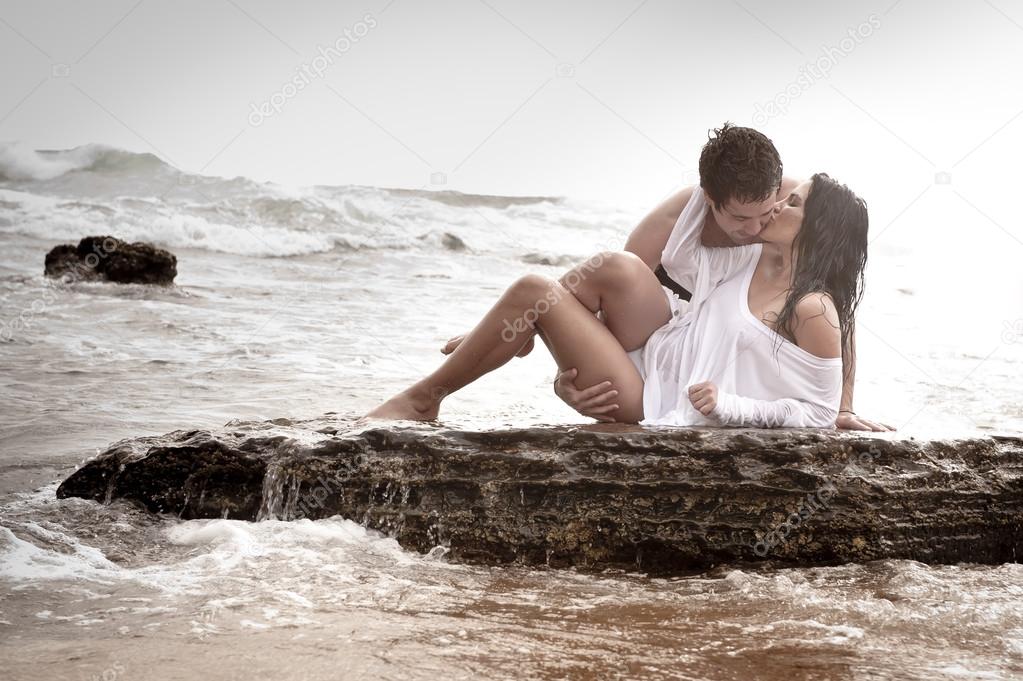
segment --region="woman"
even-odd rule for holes
[[[662,264],[670,276],[694,294],[686,304],[661,286],[652,271],[637,257],[627,253],[601,253],[556,281],[530,274],[516,281],[436,371],[367,414],[368,418],[436,419],[443,398],[527,350],[535,333],[546,343],[560,368],[577,367],[577,380],[585,386],[605,380],[615,387],[617,403],[609,413],[616,421],[660,425],[741,425],[765,427],[833,427],[840,401],[843,355],[849,351],[850,331],[863,288],[868,222],[865,202],[824,174],[818,174],[776,204],[772,218],[760,235],[764,243],[731,248],[707,248],[700,244],[700,230],[707,208],[706,196],[697,190],[681,214],[662,254]],[[604,314],[604,324],[594,314],[599,310]]]

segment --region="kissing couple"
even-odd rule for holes
[[[369,412],[365,418],[435,420],[445,397],[533,349],[535,335],[543,341],[559,367],[555,392],[579,413],[602,421],[664,426],[805,427],[890,431],[890,427],[857,416],[852,407],[855,373],[855,314],[863,293],[868,240],[868,215],[865,201],[823,172],[803,181],[784,177],[781,159],[772,141],[756,130],[727,124],[711,132],[699,159],[700,185],[683,189],[654,209],[632,232],[623,252],[601,252],[556,279],[530,273],[515,281],[469,333],[451,339],[442,351],[448,356],[436,370]]]

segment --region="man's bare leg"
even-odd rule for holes
[[[440,404],[445,397],[507,362],[523,347],[526,337],[541,330],[560,368],[575,367],[579,370],[579,380],[594,383],[610,379],[617,386],[619,406],[612,414],[617,421],[636,422],[642,418],[642,380],[621,344],[607,328],[562,284],[537,275],[526,275],[513,284],[437,370],[368,413],[367,417],[399,419],[432,420],[438,416]]]
[[[592,313],[600,312],[606,325],[627,352],[643,346],[652,333],[670,320],[671,311],[661,285],[656,276],[638,256],[628,252],[604,252],[574,268],[559,279]]]

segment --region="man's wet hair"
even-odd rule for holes
[[[732,199],[742,203],[754,203],[775,196],[781,184],[783,167],[779,154],[770,139],[754,129],[736,126],[727,122],[720,128],[712,130],[702,150],[699,163],[700,185],[706,192],[709,198],[719,209]]]

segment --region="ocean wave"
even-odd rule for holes
[[[129,151],[101,144],[88,144],[65,150],[35,150],[21,142],[0,143],[0,182],[25,182],[50,180],[79,170],[97,173],[144,174],[159,170],[172,172],[181,186],[198,185],[212,181],[227,184],[260,185],[245,178],[226,179],[194,174],[178,169],[151,153]],[[486,207],[499,209],[536,204],[556,204],[563,201],[562,197],[544,196],[508,196],[471,194],[450,190],[434,191],[398,188],[386,189],[359,186],[337,187],[323,185],[313,188],[329,191],[340,189],[383,191],[398,199],[420,198],[459,208]],[[269,212],[279,211],[287,214],[296,209],[306,209],[305,203],[292,199],[269,198],[264,208]],[[268,187],[273,183],[262,183]]]
[[[22,583],[58,582],[114,586],[131,583],[171,595],[203,591],[211,575],[228,576],[239,588],[234,593],[220,592],[219,597],[251,598],[253,603],[282,589],[301,595],[291,598],[302,606],[335,592],[339,601],[361,596],[374,600],[393,590],[394,575],[430,567],[445,573],[462,569],[436,560],[434,554],[423,555],[402,549],[397,541],[339,516],[316,520],[246,522],[235,520],[161,520],[119,505],[103,506],[90,502],[52,501],[53,489],[48,489],[45,500],[41,490],[24,496],[22,501],[3,508],[20,516],[0,526],[0,584],[11,585]],[[89,527],[74,522],[75,510],[108,519],[108,530],[95,535]],[[318,596],[308,575],[329,573],[350,588],[336,583],[333,591]],[[379,573],[376,588],[364,589],[356,574]],[[144,542],[163,557],[159,562],[146,561],[138,545]],[[32,509],[47,514],[44,522],[24,518],[19,511]],[[132,554],[142,560],[111,560],[111,556]]]
[[[27,523],[22,530],[32,535],[42,546],[17,536],[9,528],[0,526],[0,577],[14,582],[23,581],[37,582],[41,577],[57,580],[64,579],[72,580],[83,579],[108,584],[122,576],[122,569],[110,561],[98,550],[61,534],[56,540],[58,533],[49,531],[34,523]],[[55,548],[46,547],[47,542]]]
[[[89,144],[66,150],[34,150],[22,143],[0,143],[0,181],[22,181],[49,180],[76,171],[117,172],[143,172],[169,166],[153,154],[132,152],[98,144]]]
[[[92,144],[61,151],[36,151],[19,144],[0,144],[0,232],[23,234],[51,241],[76,242],[89,234],[109,234],[128,241],[145,241],[167,249],[193,248],[256,257],[288,257],[329,252],[426,250],[463,254],[467,257],[487,254],[534,264],[573,262],[595,250],[607,250],[616,239],[606,237],[625,222],[622,213],[554,197],[517,197],[464,194],[457,192],[351,186],[294,188],[237,177],[230,179],[187,174],[151,155]]]
[[[531,196],[509,196],[469,194],[450,190],[432,191],[409,189],[389,189],[388,191],[397,197],[411,197],[424,198],[451,206],[464,208],[478,206],[501,209],[505,209],[514,206],[527,206],[533,204],[559,204],[565,200],[561,197]]]
[[[5,217],[0,209],[0,232],[21,234],[45,240],[76,243],[84,236],[95,234],[111,234],[127,242],[143,241],[168,249],[197,249],[248,256],[267,257],[288,257],[336,251],[351,252],[366,250],[403,250],[427,247],[450,251],[468,251],[467,242],[454,233],[442,230],[432,230],[411,237],[401,231],[344,229],[336,231],[294,229],[242,219],[234,222],[182,211],[168,210],[166,206],[152,205],[137,211],[138,200],[124,201],[113,207],[77,201],[69,201],[0,189],[0,201],[12,208]],[[335,221],[336,226],[344,228],[343,222]]]
[[[355,250],[367,245],[358,236],[339,233],[308,233],[255,224],[250,226],[236,225],[208,220],[200,216],[177,213],[160,213],[153,215],[133,215],[119,211],[116,220],[109,220],[106,215],[66,203],[47,202],[37,197],[29,211],[23,208],[20,217],[1,229],[7,232],[22,234],[46,240],[76,243],[86,235],[110,233],[127,242],[143,241],[171,250],[192,248],[240,255],[284,257],[326,252],[333,250]]]

